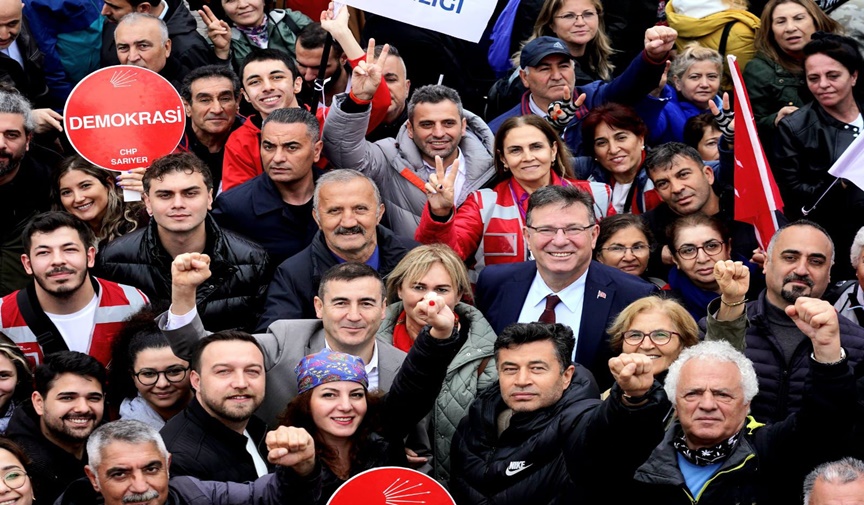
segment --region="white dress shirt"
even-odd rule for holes
[[[552,294],[557,295],[561,300],[555,308],[555,314],[556,322],[569,326],[573,330],[575,342],[573,354],[571,358],[575,360],[575,352],[578,339],[583,307],[587,274],[587,270],[577,280],[560,291],[556,293],[547,285],[540,275],[539,271],[537,272],[526,297],[518,319],[519,323],[537,322],[546,307],[546,296]]]

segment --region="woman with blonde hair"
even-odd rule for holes
[[[433,476],[442,481],[449,479],[449,460],[450,442],[456,428],[456,420],[461,419],[477,394],[498,380],[494,357],[495,333],[480,311],[461,300],[471,295],[471,286],[464,263],[449,246],[441,244],[422,245],[409,251],[388,276],[387,293],[390,304],[376,337],[406,352],[410,349],[425,324],[414,316],[416,306],[431,292],[439,295],[456,315],[462,345],[455,357],[449,364],[444,387],[436,400],[428,428],[433,454]]]
[[[598,0],[546,0],[542,7],[536,20],[532,36],[527,42],[541,36],[554,36],[564,41],[575,61],[579,63],[577,70],[577,85],[580,85],[580,77],[589,82],[600,79],[606,81],[612,80],[614,67],[610,59],[614,52],[610,37],[606,34],[602,3]]]
[[[668,74],[669,83],[664,83],[637,106],[637,110],[649,128],[648,144],[653,146],[668,142],[683,142],[684,128],[688,119],[709,110],[709,103],[714,102],[717,107],[722,109],[722,101],[718,95],[723,71],[723,58],[718,52],[694,42],[690,44],[672,61]]]

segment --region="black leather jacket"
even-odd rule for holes
[[[210,256],[211,277],[197,288],[197,301],[198,311],[205,327],[212,331],[237,328],[248,330],[253,328],[259,315],[268,281],[265,277],[269,260],[267,253],[258,245],[230,231],[221,229],[208,213],[206,223],[207,244],[204,251]],[[156,221],[152,219],[148,227],[134,231],[109,243],[97,256],[95,271],[102,278],[134,286],[142,290],[153,302],[171,300],[171,257],[159,242]]]

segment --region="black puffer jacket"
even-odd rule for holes
[[[650,401],[639,408],[626,408],[621,402],[621,390],[615,385],[608,400],[601,401],[595,380],[587,369],[577,364],[571,384],[554,405],[531,412],[514,413],[507,429],[497,436],[497,417],[506,407],[502,398],[500,386],[496,384],[483,391],[474,402],[460,424],[452,440],[450,490],[459,505],[494,503],[500,505],[587,503],[601,503],[608,500],[608,487],[596,487],[597,477],[610,480],[610,472],[620,479],[629,478],[662,437],[663,420],[670,407],[657,381],[649,394]],[[627,437],[621,433],[638,433],[640,437]],[[615,464],[602,464],[613,459]]]
[[[246,330],[253,328],[259,314],[267,284],[265,276],[269,260],[266,252],[258,245],[227,230],[221,229],[208,213],[206,220],[207,243],[204,252],[210,256],[211,277],[197,288],[197,301],[198,311],[205,327],[212,331],[238,328]],[[171,257],[160,243],[155,220],[151,220],[150,225],[112,241],[98,254],[95,270],[98,277],[134,286],[142,290],[153,302],[171,300]]]

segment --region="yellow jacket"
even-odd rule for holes
[[[734,23],[728,36],[724,58],[724,75],[722,89],[731,89],[731,78],[725,60],[726,55],[733,54],[737,57],[739,66],[742,70],[755,54],[755,34],[760,25],[760,19],[752,13],[742,10],[725,10],[700,18],[695,18],[677,13],[673,7],[673,0],[669,0],[665,7],[668,24],[678,32],[678,37],[676,41],[676,49],[680,52],[690,42],[697,41],[703,46],[718,50],[725,26],[729,23]]]

